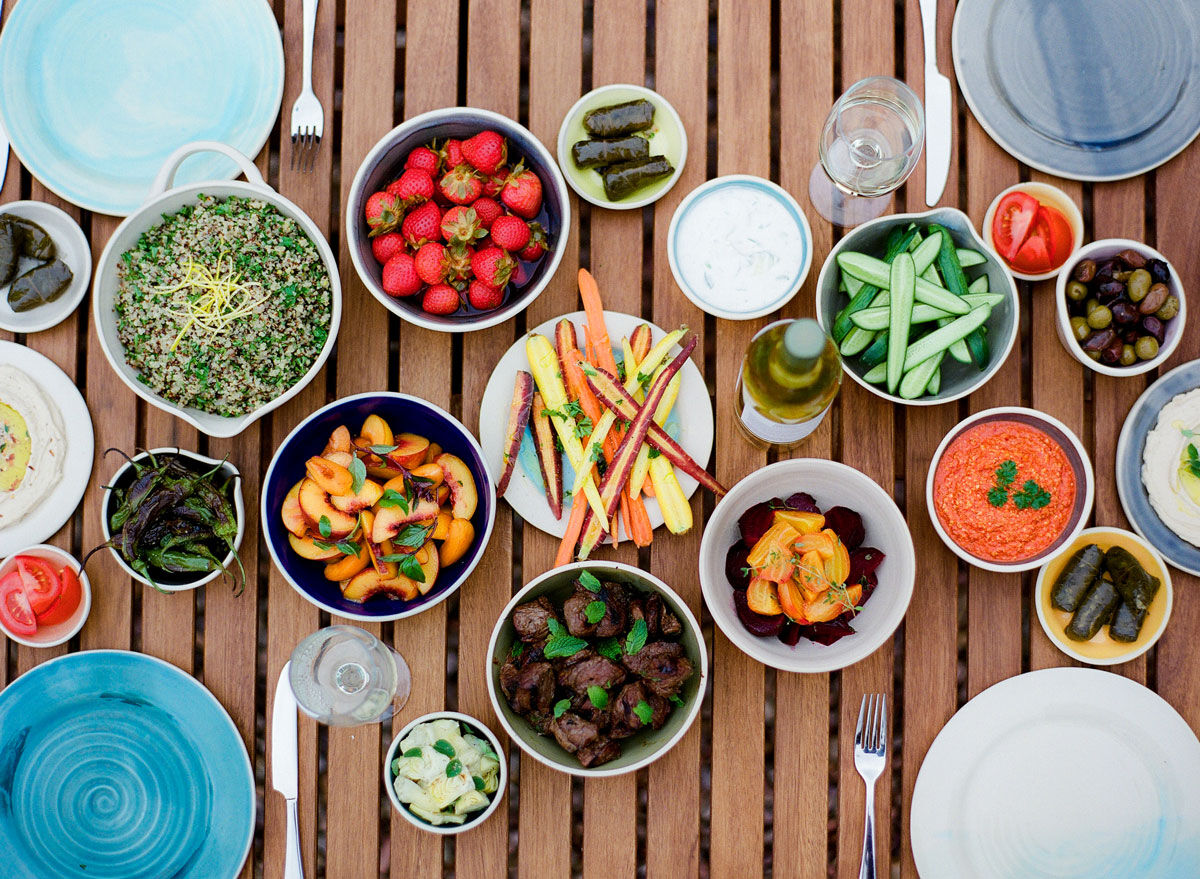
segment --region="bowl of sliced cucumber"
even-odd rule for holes
[[[960,210],[942,208],[927,212],[886,216],[851,230],[833,249],[823,265],[817,284],[817,319],[839,347],[845,372],[856,382],[882,398],[905,405],[935,405],[957,400],[979,389],[998,371],[1011,352],[1019,326],[1019,304],[1013,275]]]

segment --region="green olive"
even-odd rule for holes
[[[1159,354],[1159,346],[1157,340],[1151,336],[1142,336],[1137,341],[1134,347],[1136,355],[1141,360],[1146,361],[1154,359]]]
[[[1139,302],[1146,296],[1153,282],[1152,277],[1148,271],[1144,269],[1136,269],[1130,276],[1127,282],[1127,293],[1130,299],[1135,303]]]
[[[1089,357],[1095,361],[1099,361],[1101,357],[1101,350],[1094,350],[1084,349],[1084,353]]]
[[[1127,282],[1132,273],[1130,270],[1120,270],[1112,273],[1113,279],[1123,282]]]
[[[1082,342],[1091,334],[1091,330],[1085,318],[1077,316],[1071,318],[1070,322],[1073,334],[1078,341]]]
[[[1086,322],[1093,329],[1100,330],[1109,327],[1112,322],[1112,312],[1107,306],[1098,305],[1087,313]]]
[[[1131,366],[1138,360],[1134,346],[1126,343],[1123,347],[1119,362],[1123,366]]]
[[[1178,297],[1170,294],[1164,303],[1155,314],[1157,318],[1163,321],[1167,321],[1172,319],[1178,315],[1180,304]]]
[[[1089,298],[1086,302],[1084,308],[1084,313],[1087,314],[1099,307],[1100,304],[1097,298]]]
[[[1088,288],[1084,283],[1077,281],[1070,281],[1066,287],[1066,296],[1072,301],[1078,302],[1086,299],[1088,295]]]

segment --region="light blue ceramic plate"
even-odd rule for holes
[[[228,714],[203,685],[170,664],[141,654],[119,651],[86,651],[51,660],[26,673],[0,693],[0,861],[5,879],[233,879],[249,853],[255,822],[255,782],[244,745]]]
[[[1162,555],[1169,564],[1184,571],[1200,576],[1200,548],[1182,539],[1161,520],[1151,504],[1141,477],[1141,472],[1147,434],[1156,426],[1161,409],[1174,397],[1200,387],[1200,361],[1191,361],[1165,374],[1141,395],[1126,417],[1116,450],[1115,471],[1118,493],[1125,513],[1134,529]]]
[[[16,4],[0,37],[0,115],[19,160],[49,189],[81,207],[104,214],[128,215],[144,201],[153,178],[169,154],[183,144],[198,140],[219,140],[253,157],[272,131],[280,107],[284,75],[282,46],[278,25],[268,4],[260,0],[42,0]],[[238,173],[232,161],[208,152],[186,160],[175,179],[177,184],[232,178]]]
[[[976,119],[1002,148],[1029,166],[1067,178],[1097,181],[1127,178],[1157,167],[1181,151],[1200,130],[1200,5],[1193,0],[961,0],[955,18],[952,45],[957,81]]]

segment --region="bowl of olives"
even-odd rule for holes
[[[1082,364],[1102,374],[1117,376],[1137,375],[1152,370],[1168,359],[1180,341],[1186,317],[1186,299],[1177,272],[1161,253],[1143,244],[1127,239],[1100,239],[1081,248],[1057,279],[1057,329],[1064,347]]]

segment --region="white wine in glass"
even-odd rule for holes
[[[921,101],[908,86],[892,77],[878,76],[864,79],[851,86],[834,105],[825,123],[819,143],[819,160],[810,177],[810,197],[814,206],[823,217],[840,226],[853,226],[881,215],[889,206],[892,194],[911,174],[919,158],[924,140],[925,124]]]
[[[347,726],[378,722],[390,717],[405,704],[411,689],[411,678],[408,666],[401,656],[369,632],[354,626],[336,625],[321,629],[301,641],[292,654],[289,678],[298,706],[307,714],[322,723],[334,726]]]

